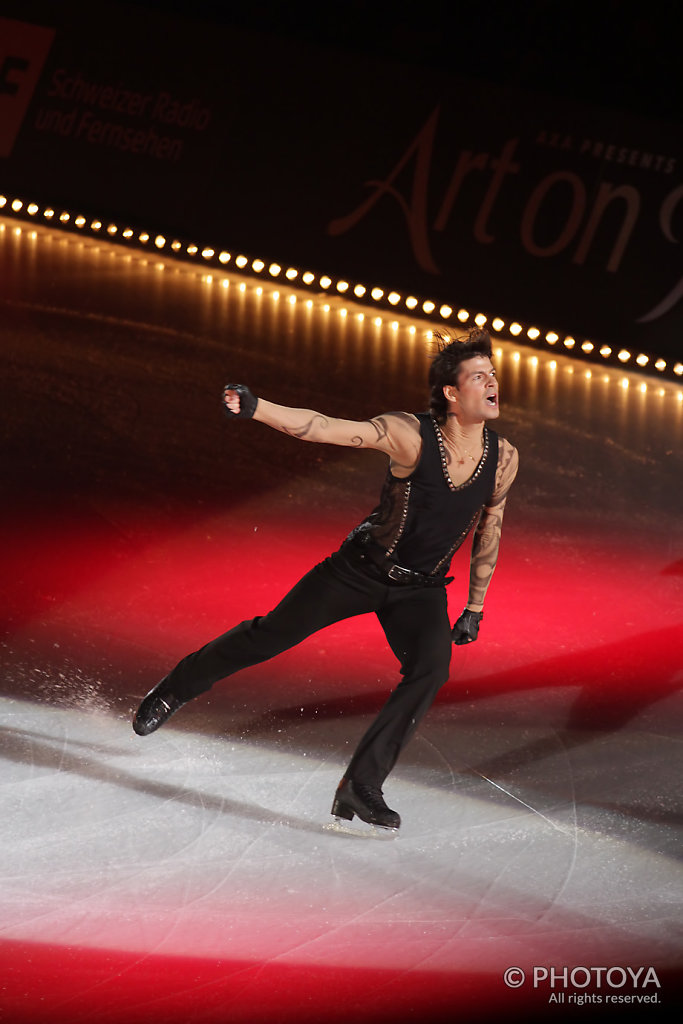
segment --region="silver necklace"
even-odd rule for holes
[[[432,417],[437,440],[444,477],[450,489],[455,491],[467,486],[478,477],[484,465],[488,451],[488,433],[485,426],[483,432],[483,451],[477,467],[472,475],[460,485],[455,485],[451,479],[448,468],[448,460],[446,448],[440,426],[434,417]],[[475,457],[468,451],[468,454],[473,462],[477,461]],[[466,462],[463,458],[458,464],[463,466]]]

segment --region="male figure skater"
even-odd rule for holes
[[[389,457],[388,471],[377,508],[351,532],[339,549],[305,575],[270,613],[243,622],[182,660],[142,701],[132,726],[140,736],[155,731],[186,702],[209,689],[214,683],[244,668],[269,659],[331,623],[366,612],[375,612],[400,666],[402,679],[362,738],[333,797],[332,815],[348,821],[356,815],[367,823],[394,830],[400,827],[400,815],[385,804],[382,788],[399,755],[448,677],[452,643],[463,644],[477,640],[486,592],[496,564],[506,497],[518,469],[517,449],[487,426],[499,416],[498,389],[489,334],[473,330],[467,337],[442,344],[429,369],[430,411],[420,415],[392,412],[361,422],[329,417],[315,411],[285,407],[256,397],[244,384],[228,384],[222,397],[228,419],[253,419],[299,439],[381,451]],[[451,558],[473,528],[469,588],[466,607],[451,630],[445,589]]]

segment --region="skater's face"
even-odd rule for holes
[[[499,416],[499,400],[498,383],[495,370],[490,359],[486,356],[477,355],[462,362],[459,368],[457,385],[445,385],[443,391],[449,403],[449,413],[455,413],[461,423],[472,423],[494,419]]]

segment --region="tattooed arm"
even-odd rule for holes
[[[475,612],[482,612],[484,599],[496,565],[501,534],[503,516],[508,492],[515,478],[518,467],[518,451],[506,440],[501,437],[495,486],[490,504],[485,507],[476,528],[471,552],[469,593],[466,609]]]
[[[421,450],[421,437],[417,418],[410,414],[399,412],[387,413],[362,422],[327,416],[314,410],[285,407],[259,398],[253,418],[293,437],[307,441],[378,450],[389,456],[392,469],[396,475],[408,475],[416,466]]]

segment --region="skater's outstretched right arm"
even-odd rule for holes
[[[418,464],[421,448],[421,439],[418,420],[411,414],[400,412],[387,413],[362,421],[327,416],[314,410],[288,407],[256,398],[245,385],[226,385],[223,394],[223,400],[228,417],[252,418],[282,432],[302,440],[383,451],[390,457],[392,469],[399,475],[407,475]]]

